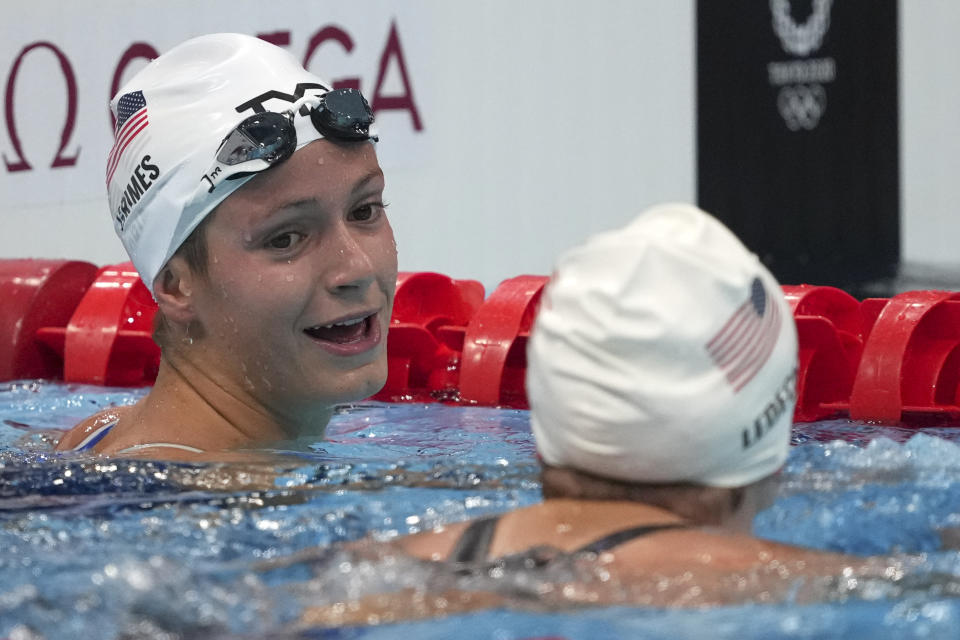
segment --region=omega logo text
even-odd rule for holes
[[[74,133],[108,136],[107,131],[98,132],[90,127],[78,127],[78,108],[106,109],[110,131],[114,129],[113,117],[106,105],[122,84],[124,74],[131,64],[138,60],[151,60],[159,55],[158,49],[148,42],[138,41],[125,48],[112,69],[87,69],[75,67],[70,57],[77,54],[50,41],[35,41],[24,46],[9,64],[4,92],[4,111],[8,148],[0,148],[6,172],[11,174],[34,171],[38,163],[20,135],[25,119],[38,118],[29,125],[38,130],[37,122],[42,122],[45,128],[59,130],[59,145],[49,162],[51,168],[68,168],[77,166],[84,140],[74,141]],[[414,92],[414,86],[396,23],[392,19],[374,69],[369,78],[354,76],[334,78],[331,82],[334,88],[361,88],[361,84],[372,83],[370,105],[375,114],[389,111],[406,113],[411,131],[422,132],[424,127]],[[15,117],[15,88],[30,73],[22,62],[31,56],[41,56],[45,53],[55,56],[66,87],[66,115],[61,122],[50,122],[50,114],[44,109],[21,110],[19,118]],[[320,28],[309,37],[301,61],[306,67],[331,46],[349,54],[355,50],[355,40],[348,31],[338,26],[328,25]],[[256,34],[262,39],[282,47],[289,47],[293,39],[290,29]],[[90,86],[97,87],[96,76],[101,72],[109,81],[109,95],[88,95]],[[84,162],[102,164],[104,158],[84,156]],[[257,111],[264,107],[252,100],[246,108]],[[37,78],[29,76],[31,84],[37,85]],[[49,87],[56,92],[57,82],[52,82]]]

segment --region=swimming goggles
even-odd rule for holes
[[[352,89],[330,90],[321,96],[304,96],[285,111],[256,113],[241,121],[222,141],[216,154],[215,162],[202,178],[209,194],[222,182],[261,172],[288,159],[298,147],[294,117],[297,112],[307,115],[302,109],[307,108],[312,124],[325,138],[344,142],[377,141],[378,137],[370,131],[374,116],[371,107],[359,91]]]

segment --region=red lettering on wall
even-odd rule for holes
[[[354,43],[348,33],[336,26],[328,26],[320,30],[310,39],[303,62],[303,66],[307,68],[312,57],[315,52],[324,42],[332,40],[340,44],[348,54],[353,51]],[[359,91],[361,85],[360,78],[356,77],[351,77],[332,80],[333,87],[336,89],[354,89]]]
[[[45,48],[50,50],[56,55],[67,84],[67,117],[62,130],[60,145],[51,165],[52,168],[75,166],[80,149],[71,157],[63,156],[64,152],[70,141],[76,121],[77,97],[77,86],[74,73],[69,61],[62,51],[50,42],[35,42],[25,47],[16,58],[6,85],[5,96],[5,111],[6,127],[18,161],[11,164],[4,153],[3,158],[8,172],[28,171],[33,168],[24,155],[17,131],[14,116],[14,91],[16,79],[22,62],[26,55],[36,48]]]
[[[127,67],[133,60],[142,58],[149,60],[159,57],[159,53],[149,44],[142,42],[137,42],[128,47],[121,57],[114,72],[108,102],[117,94],[123,74]],[[116,119],[111,110],[110,114],[111,122],[111,129],[115,129]]]
[[[266,32],[257,34],[257,38],[258,38],[276,46],[282,47],[289,46],[291,39],[291,34],[289,30],[287,31]]]
[[[50,166],[54,168],[76,166],[81,148],[79,144],[71,155],[67,150],[71,144],[76,125],[78,104],[78,89],[76,75],[69,59],[59,47],[48,41],[37,41],[27,45],[18,54],[10,70],[5,87],[4,117],[12,151],[4,150],[0,155],[8,172],[32,171],[35,165],[28,159],[19,135],[15,106],[15,88],[25,58],[36,49],[47,49],[56,57],[66,84],[67,110],[65,119],[62,125],[59,146]],[[405,57],[395,21],[392,21],[386,42],[379,59],[378,73],[370,105],[376,113],[399,110],[409,112],[414,131],[423,131],[423,125],[416,102]],[[346,30],[336,25],[328,25],[318,30],[310,39],[302,62],[306,67],[321,47],[330,42],[336,43],[347,54],[353,53],[355,46],[354,40]],[[110,87],[110,98],[118,92],[125,72],[134,61],[139,59],[152,60],[160,55],[150,43],[134,42],[123,53],[114,70]],[[292,30],[281,30],[259,33],[258,37],[277,46],[289,47],[292,40]],[[361,90],[361,76],[346,76],[332,80],[333,87]],[[398,70],[401,87],[399,95],[384,95],[388,69],[394,75]],[[37,110],[37,115],[42,117],[43,110]]]
[[[419,114],[414,100],[412,88],[409,81],[406,65],[395,22],[392,22],[387,42],[380,60],[378,77],[371,102],[371,106],[374,112],[389,110],[406,110],[410,113],[414,130],[419,131],[423,129]],[[398,96],[385,96],[380,93],[391,58],[395,59],[399,68],[404,88],[404,93]]]

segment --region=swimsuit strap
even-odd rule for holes
[[[475,520],[464,530],[447,559],[449,562],[461,564],[483,563],[487,558],[495,531],[501,516],[498,515]],[[608,534],[575,550],[570,554],[593,553],[600,553],[608,551],[629,541],[665,530],[690,528],[689,522],[673,522],[631,527]]]
[[[479,563],[486,560],[489,550],[500,516],[496,515],[475,520],[465,529],[448,557],[448,562],[459,564],[466,564]]]
[[[72,451],[85,451],[91,449],[107,435],[113,427],[115,427],[119,420],[114,420],[98,428],[86,436],[80,443],[73,447]]]
[[[119,420],[115,420],[98,428],[88,435],[77,445],[71,450],[76,452],[87,451],[94,447],[118,424]],[[158,447],[174,448],[195,453],[204,453],[203,450],[187,445],[172,443],[157,442],[159,443],[148,443],[140,444],[125,448],[115,453],[121,454],[138,451],[144,449]]]
[[[596,540],[576,550],[573,554],[588,553],[598,554],[609,550],[631,540],[665,530],[689,528],[690,524],[682,522],[674,522],[632,527],[611,533]]]
[[[134,445],[115,452],[120,454],[138,451],[142,449],[161,447],[173,448],[196,453],[204,453],[204,450],[187,445],[172,443],[165,443],[160,442],[156,443],[147,443]]]

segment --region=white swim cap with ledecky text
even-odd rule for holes
[[[775,472],[786,461],[794,408],[797,343],[795,324],[777,281],[723,224],[692,205],[668,204],[652,208],[624,228],[598,235],[563,256],[546,288],[528,348],[527,390],[531,408],[531,422],[539,453],[547,464],[572,468],[615,480],[649,483],[685,482],[720,487],[742,487]]]

